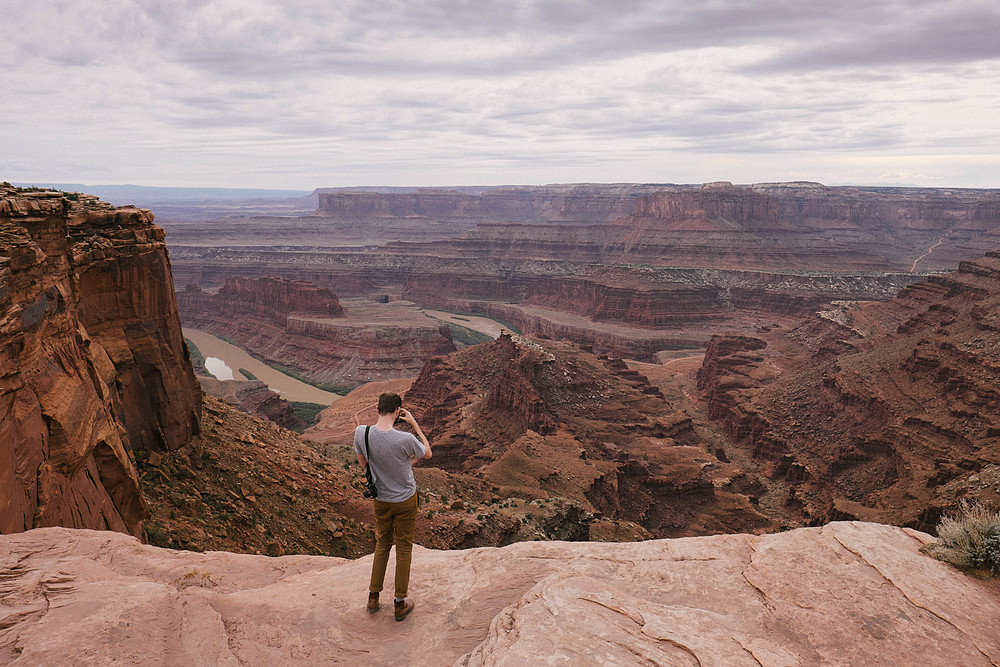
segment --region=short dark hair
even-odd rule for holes
[[[402,403],[402,399],[398,394],[388,392],[380,395],[378,401],[378,405],[377,410],[380,415],[384,415],[392,413],[400,407]]]

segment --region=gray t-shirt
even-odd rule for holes
[[[411,457],[422,458],[426,452],[423,443],[410,433],[395,430],[381,431],[372,426],[370,430],[368,447],[370,456],[365,454],[365,431],[367,427],[363,425],[356,428],[353,444],[356,452],[368,459],[378,492],[378,500],[385,502],[402,502],[409,499],[416,491],[416,484],[412,470]]]

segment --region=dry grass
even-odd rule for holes
[[[975,502],[962,501],[957,516],[945,516],[938,526],[938,540],[927,546],[927,552],[939,559],[966,570],[989,570],[995,575],[1000,574],[1000,512]]]

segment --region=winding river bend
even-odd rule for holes
[[[240,367],[248,370],[284,398],[290,401],[300,401],[328,405],[339,399],[340,395],[314,387],[270,367],[249,355],[245,350],[200,330],[187,328],[183,328],[183,336],[192,341],[206,358],[213,357],[220,359],[233,370],[236,379],[244,379],[239,373]]]

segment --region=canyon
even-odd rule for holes
[[[423,189],[406,192],[321,192],[314,215],[301,218],[244,218],[239,224],[241,239],[232,239],[228,222],[212,230],[169,226],[176,284],[197,283],[213,289],[233,276],[299,278],[334,291],[338,296],[411,301],[424,307],[489,316],[507,322],[524,333],[563,338],[594,346],[601,353],[652,361],[657,351],[704,347],[713,334],[790,321],[811,314],[831,300],[883,300],[930,273],[954,269],[960,260],[985,254],[1000,241],[1000,194],[993,190],[969,190],[831,187],[802,182],[738,186],[722,182],[702,185],[562,185],[491,189],[478,192]],[[276,232],[301,235],[295,241],[273,242]]]
[[[258,278],[230,277],[219,290],[209,293],[192,284],[178,294],[178,303],[185,325],[217,335],[238,345],[266,363],[279,367],[332,391],[343,393],[365,382],[414,376],[429,357],[455,350],[449,327],[402,302],[384,303],[354,298],[346,311],[334,293],[306,281],[272,277]]]
[[[355,424],[367,422],[380,391],[399,391],[434,443],[434,457],[415,468],[420,491],[414,581],[422,632],[399,637],[425,647],[430,660],[470,665],[522,660],[543,650],[571,659],[791,663],[860,658],[996,663],[997,586],[959,573],[922,552],[938,520],[965,499],[1000,505],[1000,338],[996,192],[831,188],[805,183],[735,186],[721,183],[699,186],[562,186],[446,192],[319,193],[319,209],[308,219],[365,234],[438,225],[439,240],[381,239],[382,245],[245,246],[175,245],[145,210],[111,207],[88,195],[0,187],[3,365],[0,389],[0,561],[8,574],[0,584],[0,660],[30,663],[171,655],[217,663],[382,661],[394,647],[370,646],[388,618],[368,617],[359,604],[370,563],[372,508],[359,492],[363,474],[348,443]],[[305,439],[205,394],[198,388],[180,321],[236,341],[256,355],[310,380],[352,390],[324,411]],[[425,307],[493,317],[497,339],[457,349],[450,326],[473,318],[436,319]],[[251,412],[287,412],[261,382],[211,386]],[[361,643],[329,642],[330,627]]]
[[[776,484],[769,505],[798,508],[814,523],[849,517],[931,529],[959,498],[977,499],[988,505],[1000,504],[1000,395],[996,386],[1000,364],[1000,253],[988,253],[984,258],[962,262],[956,271],[910,286],[885,303],[843,304],[789,329],[778,328],[751,336],[730,335],[713,338],[697,378],[710,417],[722,424],[734,444],[726,451],[763,463]]]

